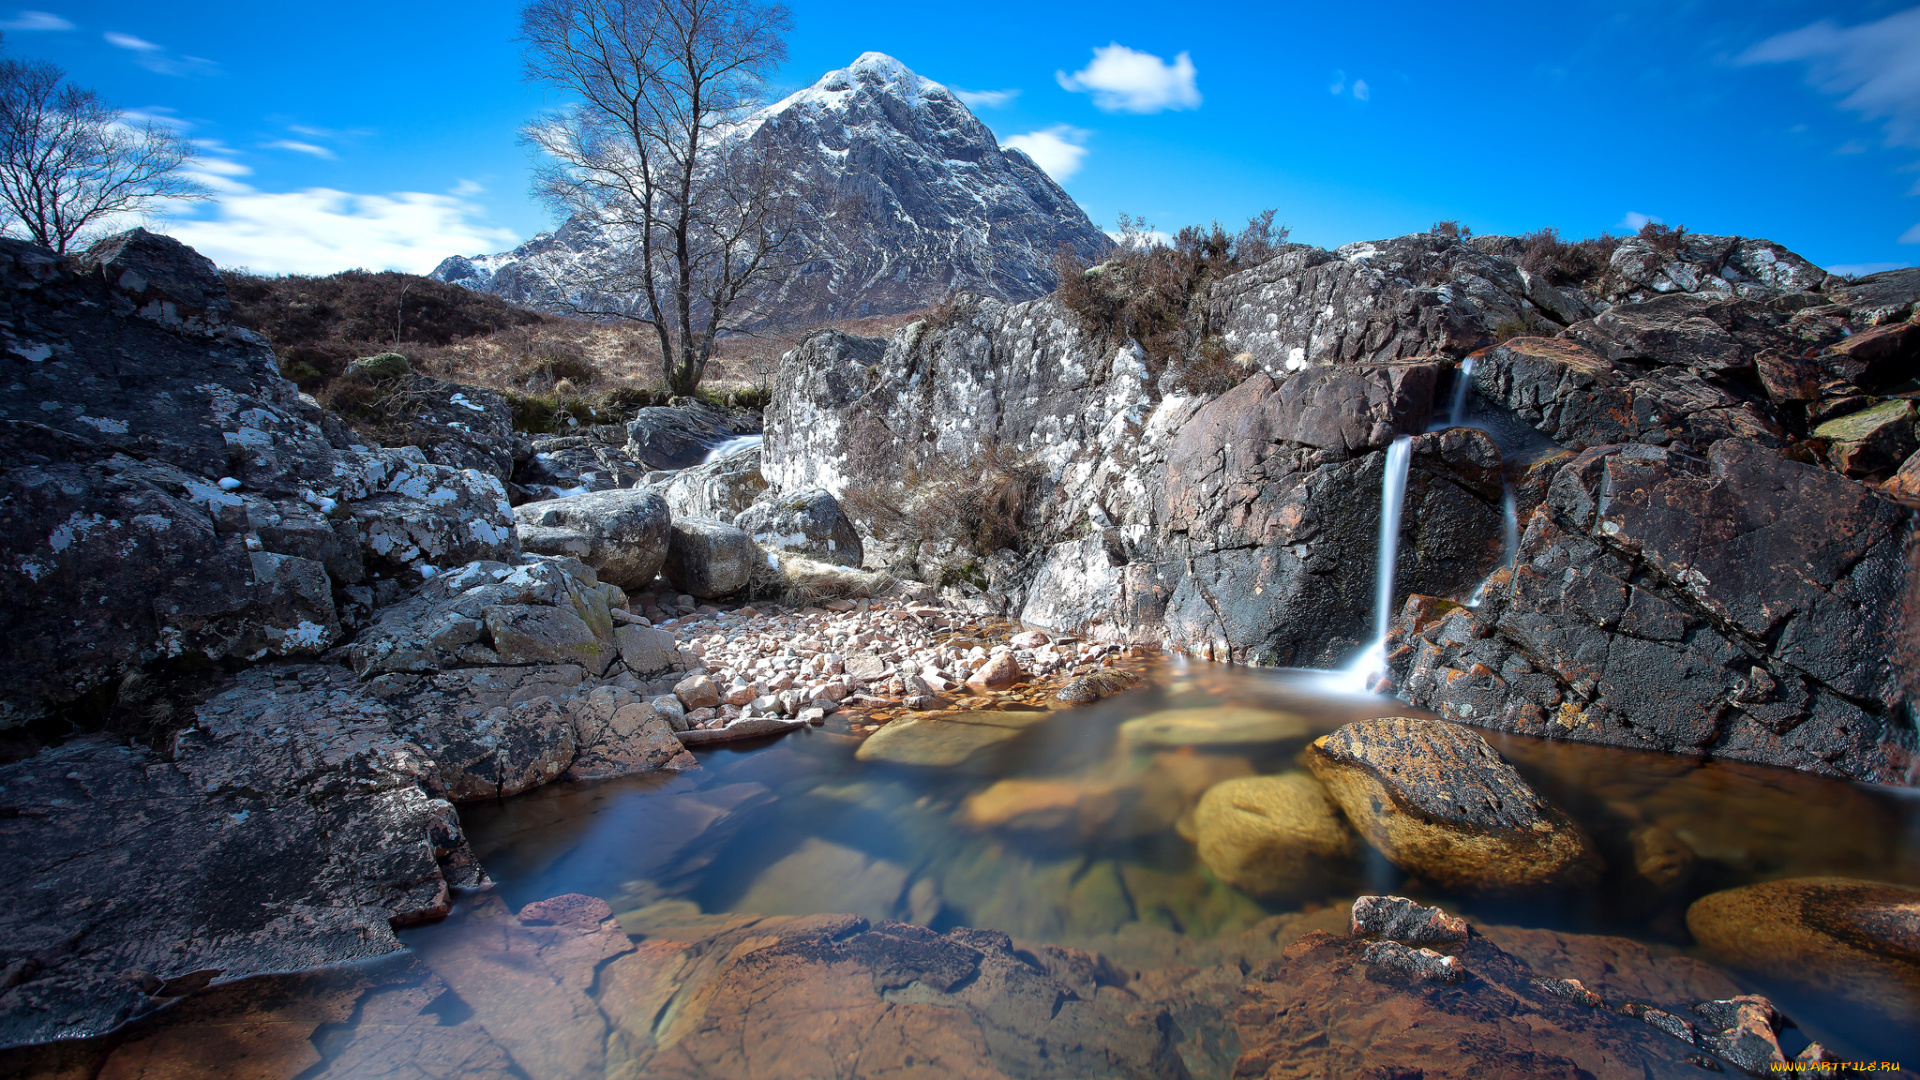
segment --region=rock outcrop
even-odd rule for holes
[[[871,52],[746,119],[731,136],[779,164],[803,195],[800,267],[764,303],[783,320],[797,325],[919,309],[960,290],[1022,301],[1047,293],[1056,285],[1051,259],[1062,246],[1084,259],[1096,259],[1113,245],[1064,191],[1020,150],[1001,147],[993,135],[947,88],[915,74],[891,57]],[[432,273],[435,278],[498,295],[529,308],[566,311],[569,297],[630,309],[640,301],[637,295],[596,296],[582,269],[614,262],[634,242],[620,231],[576,218],[508,253],[447,259]]]
[[[9,622],[0,652],[10,676],[0,695],[0,726],[13,726],[65,708],[96,712],[124,670],[191,657],[239,662],[320,654],[422,573],[483,558],[510,558],[516,549],[507,495],[496,472],[438,463],[419,447],[368,447],[280,376],[265,339],[230,324],[224,287],[211,262],[170,239],[137,230],[101,241],[74,269],[42,248],[0,240],[0,315],[11,390],[0,403],[0,549],[0,602]]]
[[[1326,668],[1345,664],[1373,639],[1382,491],[1390,444],[1411,438],[1391,611],[1412,595],[1428,597],[1392,631],[1392,687],[1412,702],[1458,720],[1543,735],[1710,754],[1887,781],[1914,775],[1914,687],[1896,658],[1920,604],[1905,546],[1920,467],[1899,471],[1920,440],[1901,387],[1920,370],[1920,331],[1908,330],[1919,286],[1897,273],[1846,284],[1766,240],[1685,235],[1622,241],[1604,271],[1580,281],[1530,272],[1512,238],[1406,237],[1324,251],[1295,245],[1215,283],[1187,314],[1197,353],[1163,359],[1085,323],[1055,296],[1018,305],[972,299],[881,340],[817,333],[783,359],[761,464],[772,497],[822,487],[851,508],[871,559],[953,584],[957,602],[1101,639],[1155,641],[1220,660]],[[1224,352],[1252,374],[1217,396],[1192,393],[1183,372]],[[943,501],[1010,514],[1013,526],[938,529]]]

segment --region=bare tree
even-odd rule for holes
[[[677,395],[697,389],[721,333],[745,331],[761,314],[755,302],[760,291],[791,267],[798,238],[790,174],[749,144],[741,124],[759,100],[764,78],[783,60],[790,17],[785,6],[746,0],[535,0],[522,12],[521,31],[529,73],[568,92],[572,105],[527,127],[527,141],[546,155],[536,180],[536,193],[557,210],[594,222],[632,246],[621,262],[589,271],[588,288],[573,300],[579,314],[628,318],[654,329],[661,352],[663,383]]]
[[[34,241],[63,254],[88,228],[120,215],[148,211],[163,200],[196,200],[210,197],[206,189],[181,171],[195,158],[191,145],[170,128],[150,120],[136,121],[102,101],[93,91],[70,85],[60,69],[43,61],[0,60],[0,204]]]

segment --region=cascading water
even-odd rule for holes
[[[1372,642],[1334,679],[1340,689],[1365,692],[1385,669],[1386,642],[1393,616],[1393,592],[1401,518],[1411,455],[1411,436],[1401,435],[1388,447],[1382,488],[1381,521],[1376,560],[1376,591]]]
[[[1516,499],[1512,487],[1503,481],[1503,537],[1506,556],[1503,565],[1511,566],[1517,558],[1519,542]],[[1491,578],[1491,574],[1475,590],[1468,602],[1468,607],[1476,608],[1480,605]]]
[[[714,445],[702,463],[709,463],[762,446],[763,435],[750,435],[732,438]]]
[[[1462,360],[1457,372],[1448,418],[1447,426],[1461,426],[1467,418],[1468,391],[1472,384],[1472,376],[1476,361],[1475,357],[1469,356]]]

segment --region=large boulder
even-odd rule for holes
[[[1599,859],[1588,839],[1565,813],[1538,796],[1476,731],[1442,721],[1391,717],[1351,723],[1313,743],[1306,761],[1361,836],[1392,863],[1444,889],[1475,894],[1512,894],[1589,883],[1597,877]]]
[[[7,323],[0,359],[14,388],[0,404],[0,604],[13,616],[0,655],[12,677],[0,695],[0,727],[78,704],[84,717],[127,669],[196,656],[222,662],[317,654],[334,645],[402,584],[450,564],[516,554],[506,491],[494,474],[436,463],[423,448],[363,446],[280,375],[266,340],[228,323],[224,286],[210,262],[171,239],[137,231],[104,240],[73,268],[44,249],[0,239],[0,315]]]
[[[697,402],[678,405],[649,407],[639,410],[627,426],[627,454],[650,470],[682,469],[703,463],[711,449],[731,439],[760,433],[761,425],[759,415],[750,411],[728,409]]]
[[[603,426],[586,435],[542,436],[529,440],[530,455],[516,467],[511,480],[535,500],[553,499],[590,492],[633,487],[643,482],[651,470],[626,452],[624,442],[612,443],[607,440],[606,432],[625,434],[621,428]]]
[[[1642,446],[1594,447],[1560,468],[1524,531],[1515,563],[1496,574],[1480,609],[1458,608],[1422,626],[1399,629],[1395,676],[1409,700],[1454,719],[1523,733],[1658,749],[1701,752],[1865,779],[1897,780],[1905,774],[1907,756],[1898,722],[1887,719],[1905,695],[1889,656],[1902,633],[1907,511],[1864,486],[1824,469],[1793,462],[1748,441],[1722,440],[1703,461],[1681,451]]]
[[[612,609],[625,604],[625,594],[614,585],[600,583],[591,569],[570,559],[531,556],[518,565],[481,561],[439,575],[405,600],[383,609],[346,650],[356,672],[367,678],[389,673],[431,673],[467,667],[570,662],[590,667],[598,676],[618,653]]]
[[[680,470],[656,488],[675,517],[700,518],[731,521],[769,490],[761,471],[762,452],[757,446],[719,457]]]
[[[794,552],[834,564],[856,567],[861,565],[864,555],[861,539],[853,524],[831,492],[821,488],[812,488],[758,501],[741,512],[734,520],[735,526],[747,532],[760,546]]]
[[[671,516],[666,502],[654,491],[643,489],[620,489],[588,492],[519,506],[513,511],[523,549],[530,552],[576,559],[593,568],[600,579],[627,589],[639,590],[648,588],[667,560]]]
[[[732,595],[748,585],[757,560],[767,558],[744,531],[723,522],[690,518],[674,520],[671,525],[664,570],[669,583],[683,592],[700,599],[710,599]]]

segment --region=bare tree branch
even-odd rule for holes
[[[33,240],[62,254],[89,228],[119,215],[145,212],[164,200],[197,200],[210,197],[209,191],[182,171],[196,157],[190,144],[167,126],[148,120],[136,122],[100,100],[93,91],[71,86],[58,68],[43,61],[0,60],[0,206],[11,224],[18,224]]]
[[[618,263],[593,268],[571,306],[578,313],[622,318],[653,328],[661,350],[663,382],[677,394],[690,394],[699,384],[720,333],[753,320],[755,295],[793,264],[798,241],[788,174],[750,146],[737,128],[760,99],[764,77],[783,60],[790,17],[784,6],[748,0],[535,0],[521,13],[528,74],[568,91],[573,105],[527,126],[524,139],[542,155],[534,192],[555,210],[589,222],[632,245]]]

